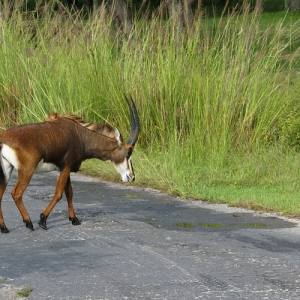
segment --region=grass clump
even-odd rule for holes
[[[0,277],[0,284],[5,282],[7,279],[6,277]]]
[[[32,11],[25,11],[15,4],[9,9],[2,5],[2,17],[0,23],[0,127],[4,128],[17,123],[43,121],[49,112],[55,111],[79,114],[88,121],[105,121],[117,126],[124,135],[129,131],[129,118],[123,94],[132,94],[139,109],[142,131],[133,157],[138,184],[163,189],[173,194],[235,205],[256,207],[291,214],[299,214],[298,197],[300,191],[299,180],[299,154],[294,144],[298,144],[300,103],[298,99],[300,83],[298,79],[299,66],[299,22],[288,15],[280,15],[270,23],[266,23],[259,7],[251,11],[246,5],[242,13],[235,13],[217,18],[196,17],[193,26],[187,32],[180,30],[172,23],[155,14],[152,19],[142,18],[134,21],[134,26],[129,39],[124,39],[120,33],[115,31],[111,16],[101,7],[94,13],[87,16],[84,11],[68,10],[56,1],[50,1]],[[119,180],[118,175],[111,165],[92,160],[83,165],[83,170],[110,180]]]
[[[179,222],[181,223],[176,223],[175,226],[177,227],[189,229],[195,228],[195,225],[194,225],[190,223],[184,222]]]
[[[25,286],[16,291],[17,296],[24,298],[28,298],[32,290],[32,289],[31,285],[27,285],[29,286]]]
[[[199,226],[207,228],[222,229],[224,226],[220,224],[212,223],[203,223],[199,224]]]

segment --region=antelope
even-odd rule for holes
[[[81,224],[74,211],[72,202],[73,192],[69,173],[78,171],[83,160],[91,158],[96,158],[103,161],[111,160],[124,182],[132,182],[135,178],[131,160],[131,156],[139,135],[140,127],[138,112],[134,101],[126,99],[129,109],[131,121],[131,130],[129,139],[126,144],[118,129],[108,124],[97,124],[85,123],[81,118],[74,115],[51,113],[45,122],[12,126],[0,134],[0,228],[2,233],[8,233],[9,231],[4,222],[1,205],[3,195],[13,170],[17,169],[17,179],[11,194],[27,228],[34,230],[32,222],[22,200],[23,194],[35,172],[47,172],[55,170],[59,171],[55,192],[53,198],[47,207],[40,215],[40,220],[38,224],[41,228],[47,230],[46,222],[49,215],[56,204],[62,197],[64,192],[67,198],[69,219],[74,226]]]

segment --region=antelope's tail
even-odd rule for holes
[[[0,144],[0,185],[1,187],[6,184],[6,179],[3,169],[3,165],[1,151],[2,153],[2,144]]]

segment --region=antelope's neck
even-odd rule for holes
[[[96,133],[92,133],[92,137],[88,138],[86,138],[84,143],[85,145],[86,158],[96,158],[102,160],[107,160],[111,159],[112,152],[117,148],[119,147],[119,142],[115,139],[101,135]]]

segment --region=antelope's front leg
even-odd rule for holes
[[[66,184],[65,189],[65,193],[67,200],[68,204],[68,208],[69,220],[72,221],[72,225],[80,225],[81,223],[77,217],[76,217],[73,206],[72,201],[73,196],[73,192],[71,183],[70,176],[69,176],[67,181]]]
[[[56,204],[62,197],[64,191],[70,174],[71,169],[69,167],[65,167],[61,172],[59,176],[56,184],[56,188],[54,196],[52,200],[46,208],[41,214],[40,216],[40,220],[38,224],[43,229],[47,230],[46,221],[50,213]]]

